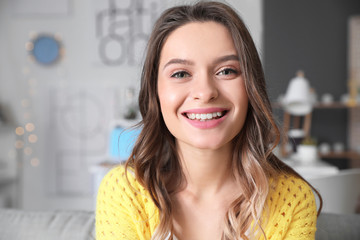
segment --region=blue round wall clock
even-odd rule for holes
[[[61,56],[62,50],[62,45],[59,40],[54,37],[55,36],[47,35],[41,35],[32,40],[32,47],[30,52],[36,61],[37,62],[44,65],[49,65],[53,64],[59,60]]]

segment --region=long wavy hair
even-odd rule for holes
[[[165,124],[161,112],[157,88],[158,84],[157,79],[161,50],[168,36],[179,27],[192,22],[204,22],[211,21],[222,24],[228,29],[232,37],[240,62],[249,102],[247,116],[243,127],[239,134],[233,139],[233,148],[232,167],[233,175],[240,185],[243,192],[240,197],[232,203],[226,214],[225,227],[221,239],[248,239],[245,232],[251,228],[252,221],[262,232],[261,217],[268,192],[270,178],[276,178],[280,174],[290,174],[300,177],[296,172],[277,158],[272,152],[280,140],[280,133],[273,118],[270,102],[267,93],[262,65],[254,43],[244,23],[235,11],[229,6],[223,3],[206,1],[197,3],[193,5],[177,6],[166,10],[156,22],[149,40],[141,78],[141,87],[139,95],[139,106],[142,117],[141,126],[142,130],[133,149],[132,153],[126,164],[126,169],[131,168],[135,173],[136,178],[148,191],[159,211],[160,222],[152,239],[164,239],[173,230],[172,221],[173,205],[172,196],[179,191],[184,180],[184,176],[176,149],[174,136],[170,133]]]

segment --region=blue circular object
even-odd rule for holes
[[[60,44],[54,37],[48,36],[41,36],[37,38],[33,41],[34,48],[33,46],[32,54],[36,60],[38,62],[42,64],[48,65],[53,63],[57,61],[60,55]]]

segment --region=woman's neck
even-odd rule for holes
[[[231,170],[232,147],[230,143],[220,149],[214,150],[193,148],[193,147],[183,143],[181,144],[177,144],[179,155],[186,181],[186,185],[185,190],[190,193],[198,197],[213,195],[223,192],[228,186],[234,184],[234,180]]]

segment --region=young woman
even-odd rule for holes
[[[279,141],[279,131],[274,122],[266,90],[261,63],[252,39],[240,17],[227,5],[216,2],[199,2],[194,5],[174,7],[165,11],[156,23],[149,41],[142,76],[139,104],[143,119],[141,123],[142,131],[126,164],[112,169],[103,180],[99,190],[96,215],[96,225],[97,239],[207,239],[232,239],[315,239],[317,211],[312,188],[294,171],[281,162],[272,152]]]

